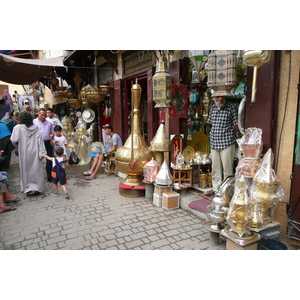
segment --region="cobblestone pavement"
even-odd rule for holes
[[[60,196],[52,197],[53,187],[51,183],[46,182],[46,189],[44,194],[39,196],[25,196],[20,193],[20,177],[17,157],[13,153],[11,167],[9,171],[10,192],[22,197],[21,203],[16,204],[18,210],[0,214],[0,249],[18,250],[36,249],[51,250],[55,249],[114,250],[141,249],[192,250],[225,250],[225,240],[221,235],[219,245],[211,247],[210,238],[210,232],[205,229],[203,225],[204,220],[190,212],[182,209],[168,210],[154,206],[152,202],[142,197],[135,198],[120,196],[119,191],[120,178],[114,175],[99,174],[96,180],[86,181],[81,173],[87,166],[73,166],[73,173],[69,173],[68,189],[70,194],[70,199],[64,199],[63,192],[59,187]]]

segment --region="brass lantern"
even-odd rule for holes
[[[156,66],[156,72],[152,79],[153,81],[153,101],[156,103],[155,108],[162,107],[170,107],[169,103],[172,99],[172,81],[171,76],[168,69],[167,62],[165,56],[161,56]]]

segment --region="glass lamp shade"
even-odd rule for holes
[[[200,73],[204,67],[208,59],[208,57],[210,50],[189,50],[189,57],[193,65],[196,69],[198,73]]]

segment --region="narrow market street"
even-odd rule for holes
[[[190,212],[182,209],[166,210],[161,207],[157,207],[143,197],[136,198],[124,197],[119,194],[119,186],[120,178],[114,175],[105,175],[102,169],[96,180],[87,182],[81,173],[87,166],[73,166],[73,173],[69,173],[68,189],[70,194],[70,199],[66,199],[61,195],[57,197],[52,197],[53,188],[51,183],[46,182],[45,194],[40,196],[23,196],[20,192],[20,176],[17,156],[13,153],[9,176],[10,184],[9,188],[10,192],[21,197],[22,201],[17,205],[17,210],[0,215],[0,250],[19,250],[52,250],[56,249],[77,250],[100,250],[104,249],[111,250],[141,249],[192,250],[225,250],[225,238],[221,237],[219,246],[211,246],[210,239],[210,233],[204,228],[202,219]]]

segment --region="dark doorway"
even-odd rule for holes
[[[300,240],[300,184],[299,186],[300,178],[300,120],[300,92],[298,92],[298,97],[297,120],[295,136],[295,146],[293,164],[293,168],[291,178],[291,189],[289,206],[288,213],[288,220],[287,233],[288,237]],[[300,83],[300,77],[299,79],[299,85]]]

